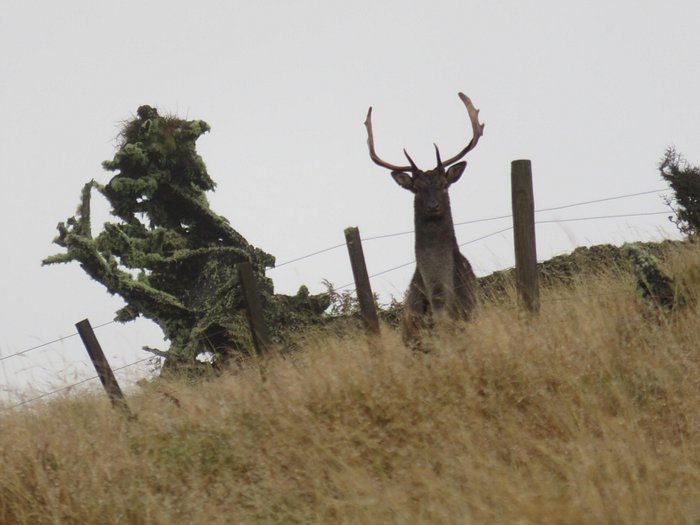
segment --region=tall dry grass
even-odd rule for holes
[[[413,355],[403,348],[397,335],[385,330],[380,344],[367,342],[363,336],[310,338],[302,352],[201,384],[156,383],[128,399],[139,420],[131,423],[112,410],[101,393],[57,400],[30,410],[3,415],[0,421],[0,524],[222,524],[226,523],[393,524],[700,524],[700,310],[698,303],[700,252],[692,246],[670,255],[667,263],[685,297],[685,306],[672,314],[658,312],[637,299],[632,276],[619,272],[585,277],[575,286],[543,291],[542,313],[534,319],[523,315],[511,304],[484,304],[476,321],[437,341],[433,355]]]

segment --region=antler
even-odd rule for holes
[[[480,138],[483,134],[484,124],[479,123],[478,118],[479,110],[475,108],[469,97],[460,92],[458,96],[466,106],[472,126],[473,132],[473,137],[466,147],[455,156],[447,160],[443,164],[444,166],[448,166],[459,160],[463,157],[476,146]]]
[[[475,108],[469,97],[460,92],[458,95],[465,105],[469,115],[473,131],[473,137],[467,146],[455,156],[450,158],[441,164],[446,167],[462,158],[477,145],[479,139],[483,134],[484,124],[479,124],[478,117],[479,110]],[[365,121],[368,137],[367,142],[369,149],[371,160],[378,165],[396,171],[410,171],[417,170],[416,166],[405,150],[404,153],[411,164],[407,166],[394,165],[383,160],[375,153],[371,116],[372,112],[372,107],[370,107]],[[439,153],[438,151],[438,162],[440,165]]]
[[[369,148],[370,156],[371,160],[380,166],[396,171],[411,171],[415,166],[406,152],[404,151],[412,165],[407,166],[400,166],[392,164],[382,160],[375,152],[373,135],[371,117],[372,111],[372,107],[370,107],[364,124],[366,127],[368,135],[367,143]]]

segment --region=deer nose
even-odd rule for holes
[[[440,206],[439,202],[435,201],[432,201],[428,203],[426,208],[428,213],[438,213],[440,210]]]

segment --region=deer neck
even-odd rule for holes
[[[427,218],[419,213],[417,209],[415,211],[415,248],[417,260],[420,266],[421,259],[429,258],[434,261],[436,257],[445,257],[457,248],[457,244],[451,210],[448,202],[443,214],[438,218]]]

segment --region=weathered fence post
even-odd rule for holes
[[[256,283],[253,274],[251,264],[247,262],[237,264],[238,274],[246,305],[246,310],[256,352],[258,356],[262,356],[270,350],[271,346],[267,329],[264,319],[259,297]]]
[[[129,417],[134,417],[130,411],[123,393],[119,385],[99,343],[88,319],[84,319],[75,325],[91,360],[107,394],[113,406],[124,410]]]
[[[517,288],[520,300],[527,310],[535,313],[539,311],[539,292],[537,266],[536,243],[534,212],[534,200],[531,165],[531,160],[516,160],[511,162],[511,179],[513,222]]]
[[[364,325],[368,333],[379,334],[380,328],[373,294],[371,288],[363,252],[359,231],[357,227],[348,227],[344,231],[355,283],[357,296]]]

